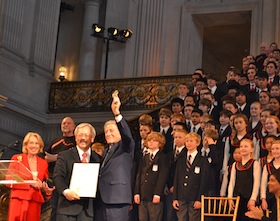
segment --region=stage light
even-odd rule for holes
[[[104,43],[106,43],[106,47],[105,66],[105,72],[104,77],[106,80],[107,74],[108,63],[109,51],[109,47],[110,41],[113,41],[123,43],[125,44],[127,41],[127,39],[131,38],[133,32],[129,29],[127,29],[120,31],[117,28],[113,27],[109,27],[107,30],[107,36],[105,35],[106,36],[103,35],[104,29],[104,27],[100,26],[97,24],[93,24],[92,27],[92,32],[91,36],[96,37],[102,38],[104,39]]]
[[[93,24],[92,27],[92,35],[97,37],[101,37],[104,31],[104,27],[100,26],[97,24]]]
[[[120,33],[121,36],[125,38],[131,38],[131,37],[133,33],[130,29],[124,29],[126,30],[121,30]]]
[[[109,28],[107,29],[109,30],[107,30],[109,34],[109,35],[113,36],[117,36],[119,34],[119,30],[117,28],[111,27]]]

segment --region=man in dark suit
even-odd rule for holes
[[[59,197],[57,211],[57,220],[62,221],[93,221],[93,199],[89,198],[80,198],[78,194],[74,191],[69,189],[70,181],[72,173],[74,163],[96,163],[100,161],[100,158],[98,154],[91,150],[91,145],[96,135],[95,128],[94,130],[93,126],[87,123],[80,123],[75,130],[76,147],[63,151],[58,154],[58,158],[55,166],[53,178]]]
[[[101,164],[98,189],[99,188],[98,206],[95,215],[95,221],[123,221],[128,219],[129,206],[132,202],[131,183],[131,172],[133,157],[134,155],[135,143],[132,137],[131,132],[126,121],[124,119],[120,112],[121,103],[117,91],[112,94],[113,99],[111,107],[113,113],[115,117],[115,121],[111,120],[106,122],[104,126],[105,136],[107,142],[109,146],[104,152],[104,157]]]
[[[268,74],[268,86],[270,87],[274,84],[279,84],[279,77],[277,73],[278,73],[277,71],[278,69],[277,64],[273,61],[269,61],[266,66],[266,71]]]

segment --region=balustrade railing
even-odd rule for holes
[[[151,77],[116,79],[89,81],[61,82],[51,83],[49,97],[49,111],[52,113],[75,112],[94,112],[107,111],[111,103],[111,95],[113,91],[117,89],[119,91],[119,95],[122,101],[122,110],[151,109],[159,107],[170,101],[172,97],[176,96],[177,91],[177,87],[180,82],[191,82],[191,75],[175,75],[173,76]]]

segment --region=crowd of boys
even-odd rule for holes
[[[188,220],[193,221],[200,220],[201,195],[216,196],[226,196],[231,167],[234,161],[240,161],[239,146],[241,137],[237,145],[231,146],[229,159],[225,162],[225,143],[228,138],[235,137],[239,140],[233,120],[241,116],[248,121],[245,138],[252,138],[256,147],[259,140],[258,134],[263,133],[264,140],[270,134],[266,129],[265,120],[261,124],[260,115],[261,111],[269,111],[269,114],[279,117],[280,99],[279,65],[280,51],[275,43],[271,43],[270,48],[264,49],[260,55],[255,58],[251,55],[243,58],[241,71],[231,66],[226,75],[226,80],[219,84],[214,74],[207,74],[201,69],[197,69],[193,75],[191,85],[186,82],[181,82],[178,86],[178,96],[172,99],[170,108],[162,108],[159,112],[159,121],[155,126],[152,118],[146,115],[141,116],[139,120],[140,134],[135,150],[137,158],[135,173],[135,179],[132,187],[134,195],[134,207],[138,208],[138,214],[131,210],[131,220],[165,220],[171,221],[176,220],[183,221]],[[270,97],[266,102],[260,99],[260,95],[264,92]],[[260,107],[260,113],[254,114],[255,106]],[[149,127],[145,134],[140,132],[143,127]],[[255,156],[254,160],[261,161],[260,156]],[[277,131],[280,133],[280,123]],[[236,186],[240,185],[238,178]],[[266,161],[262,166],[266,164],[271,161]],[[279,100],[278,104],[272,104]],[[259,205],[256,201],[254,205]]]

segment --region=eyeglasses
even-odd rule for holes
[[[90,137],[90,134],[79,133],[78,132],[77,137],[81,137],[79,138],[83,137],[87,137],[86,138]]]

